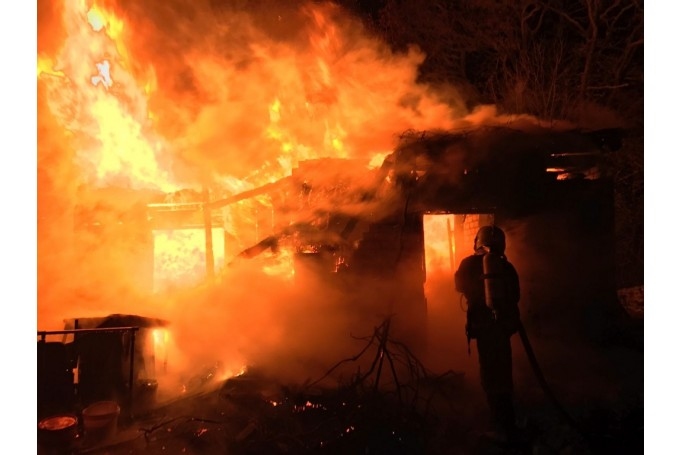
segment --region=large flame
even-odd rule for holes
[[[201,334],[222,333],[224,321],[184,307],[180,318],[161,312],[171,306],[140,307],[129,291],[146,277],[120,258],[139,249],[135,244],[123,248],[108,239],[90,247],[98,251],[84,258],[74,254],[73,211],[84,188],[119,188],[167,193],[185,189],[219,188],[223,198],[289,177],[302,161],[324,158],[345,158],[364,162],[367,168],[380,165],[382,158],[394,148],[398,135],[407,130],[449,129],[463,122],[467,113],[453,88],[443,94],[417,82],[418,67],[425,57],[416,48],[394,54],[386,44],[368,35],[358,21],[345,15],[338,6],[316,2],[293,9],[268,4],[267,10],[242,11],[235,7],[214,8],[209,0],[153,2],[126,0],[40,0],[38,57],[39,171],[39,284],[38,325],[46,329],[61,318],[118,312],[151,313],[190,325],[203,317]],[[257,347],[278,346],[283,337],[276,325],[286,318],[283,309],[262,312],[266,292],[275,300],[286,297],[256,282],[233,281],[228,294],[214,299],[231,304],[229,313],[222,304],[220,316],[241,310],[239,327],[260,328]],[[250,205],[238,203],[223,209],[224,231],[232,235],[239,224],[253,232],[239,247],[247,247],[269,235],[275,224],[270,215],[272,200],[261,194]],[[159,231],[155,242],[162,251],[158,274],[186,266],[175,254],[184,248],[196,256],[202,247],[197,237],[177,246],[177,235]],[[266,261],[264,271],[290,279],[290,252],[284,251],[278,259]],[[99,286],[93,291],[75,296],[69,292],[85,278]],[[125,238],[137,238],[144,233],[124,229]],[[319,329],[320,337],[333,333]]]
[[[242,12],[224,13],[218,18],[208,9],[191,6],[196,32],[170,27],[156,11],[139,11],[140,6],[102,5],[81,0],[63,0],[62,21],[67,36],[57,55],[39,55],[39,79],[47,86],[45,101],[62,126],[75,134],[77,155],[83,178],[100,185],[121,184],[132,187],[156,187],[168,192],[179,185],[198,185],[208,178],[221,182],[233,177],[256,186],[282,178],[300,161],[320,157],[361,157],[367,160],[392,148],[395,134],[407,129],[448,128],[462,113],[439,101],[427,88],[416,84],[417,67],[424,57],[415,50],[394,56],[384,44],[358,34],[358,25],[340,16],[338,9],[327,5],[309,6],[289,16],[305,24],[304,35],[276,40],[244,19]],[[185,36],[189,33],[206,34],[202,40]],[[164,48],[159,48],[159,40],[169,40]]]
[[[62,127],[72,133],[75,139],[76,157],[85,182],[103,186],[118,185],[136,188],[157,188],[167,191],[177,188],[171,182],[167,171],[159,167],[158,160],[165,147],[165,140],[152,128],[147,102],[153,83],[153,72],[151,68],[148,80],[137,78],[130,72],[130,56],[124,41],[124,23],[113,13],[94,5],[89,6],[83,1],[65,1],[63,7],[63,25],[68,36],[57,56],[39,55],[38,70],[39,80],[45,84],[45,102]]]

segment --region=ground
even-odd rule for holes
[[[278,384],[275,379],[254,373],[209,385],[195,394],[168,402],[148,413],[129,420],[121,416],[115,436],[97,444],[84,437],[78,439],[71,453],[116,454],[285,454],[311,453],[348,454],[353,453],[422,454],[624,454],[643,453],[643,352],[640,322],[631,321],[602,337],[562,338],[544,334],[529,333],[541,370],[557,402],[553,402],[541,387],[531,367],[518,336],[514,336],[516,397],[518,421],[523,430],[523,445],[508,447],[486,437],[486,409],[478,382],[462,374],[416,375],[417,384],[404,382],[399,390],[375,391],[368,376],[361,382],[312,391],[300,385]],[[390,379],[391,372],[384,368],[382,377]]]

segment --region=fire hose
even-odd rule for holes
[[[518,325],[518,333],[532,369],[537,380],[543,391],[563,418],[569,424],[582,434],[582,430],[578,424],[565,409],[555,395],[544,376],[536,357],[529,339],[523,324],[520,321]]]
[[[482,259],[485,304],[490,310],[495,320],[501,310],[507,306],[508,290],[504,277],[507,264],[505,257],[501,254],[494,252],[489,248],[485,247],[486,251]],[[517,313],[517,330],[532,369],[543,391],[565,422],[575,430],[589,443],[594,443],[592,436],[588,435],[569,413],[564,408],[553,392],[543,374],[523,324]]]
[[[598,445],[595,437],[583,429],[581,425],[569,414],[557,398],[544,376],[536,357],[533,349],[523,324],[519,320],[517,333],[518,333],[532,369],[536,378],[544,393],[561,416],[565,422],[581,436],[587,442],[592,445]]]

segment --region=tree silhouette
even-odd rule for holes
[[[425,52],[426,58],[420,68],[420,80],[434,84],[453,84],[466,90],[468,104],[490,103],[498,106],[500,112],[532,114],[546,120],[569,120],[584,130],[615,127],[624,128],[627,132],[623,147],[610,162],[608,173],[614,180],[615,192],[618,280],[621,287],[643,283],[643,166],[644,82],[643,47],[644,15],[643,2],[635,0],[427,0],[419,1],[397,0],[338,0],[360,14],[370,26],[398,51],[415,44]]]

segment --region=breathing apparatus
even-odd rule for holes
[[[492,314],[495,321],[499,318],[499,311],[502,313],[505,306],[507,295],[505,284],[503,278],[505,255],[504,257],[505,245],[505,236],[503,231],[499,228],[495,226],[484,226],[477,231],[474,244],[475,253],[483,256],[482,260],[485,302]],[[501,313],[500,316],[507,316]]]

